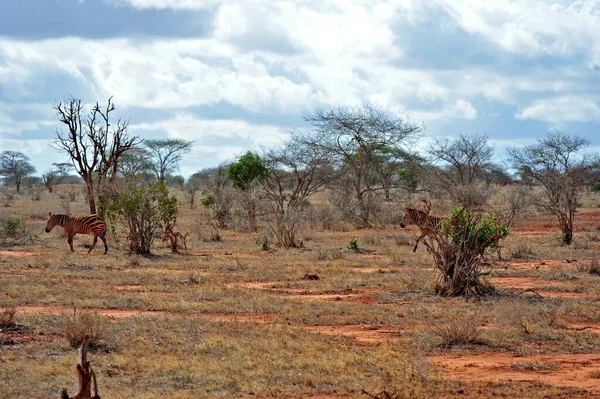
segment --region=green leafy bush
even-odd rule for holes
[[[132,183],[124,185],[121,190],[114,192],[108,204],[106,214],[109,221],[113,224],[118,220],[126,229],[130,253],[150,254],[153,242],[162,232],[167,225],[174,226],[178,213],[177,200],[175,196],[170,196],[166,185],[162,180],[141,185]]]

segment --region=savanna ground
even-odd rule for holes
[[[403,230],[392,224],[375,229],[355,230],[340,225],[335,231],[316,229],[308,222],[304,231],[304,249],[261,248],[262,234],[210,229],[198,210],[182,205],[177,228],[188,233],[188,254],[174,255],[159,241],[153,257],[130,256],[111,238],[109,255],[102,255],[102,245],[87,255],[88,236],[75,237],[76,253],[70,254],[62,228],[44,234],[47,211],[62,212],[58,195],[45,192],[39,201],[22,194],[0,212],[3,217],[21,217],[32,238],[13,246],[8,239],[0,253],[0,304],[6,313],[14,308],[16,325],[2,327],[0,334],[0,398],[57,398],[63,386],[72,394],[77,393],[76,350],[68,341],[80,324],[92,324],[94,343],[89,357],[98,376],[99,392],[103,398],[290,397],[336,398],[376,396],[381,398],[406,397],[574,398],[600,396],[600,277],[585,270],[600,256],[600,197],[589,194],[577,216],[575,243],[569,247],[560,246],[559,229],[550,217],[533,214],[516,225],[503,247],[503,261],[489,255],[494,267],[488,281],[497,287],[498,295],[485,298],[441,298],[434,295],[435,277],[432,273],[432,259],[423,246],[413,253],[416,226]],[[86,213],[85,201],[80,195],[70,205],[72,213]],[[346,249],[354,237],[361,251]]]

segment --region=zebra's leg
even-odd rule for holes
[[[89,254],[93,249],[97,242],[98,237],[99,236],[95,235],[94,236],[93,242],[89,250],[88,251]]]
[[[75,252],[73,246],[73,235],[69,235],[68,238],[68,243],[70,247],[71,252]]]
[[[103,242],[105,247],[105,253],[104,251],[105,255],[108,251],[108,248],[107,241],[104,234],[103,233],[100,237]]]
[[[416,243],[413,249],[413,252],[416,252],[418,245],[421,239],[428,235],[428,232],[422,232],[421,236],[418,237],[416,241]]]

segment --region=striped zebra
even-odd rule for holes
[[[108,251],[108,247],[106,239],[106,224],[99,216],[94,214],[85,216],[77,217],[61,214],[52,215],[49,211],[49,218],[45,230],[48,234],[56,225],[63,227],[68,236],[68,241],[71,251],[74,252],[73,245],[73,237],[77,234],[87,234],[94,233],[94,239],[88,253],[90,253],[96,244],[98,237],[100,237],[104,244],[105,248],[105,255]]]
[[[412,208],[405,208],[405,213],[403,218],[400,223],[401,228],[405,228],[407,223],[411,222],[417,225],[421,231],[421,236],[417,237],[416,243],[412,252],[416,252],[420,240],[432,233],[440,230],[442,222],[446,220],[445,217],[429,215],[429,214],[423,211]]]

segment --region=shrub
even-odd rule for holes
[[[139,185],[134,182],[125,182],[121,190],[114,190],[107,205],[106,212],[107,219],[114,225],[117,220],[126,227],[128,244],[130,253],[150,254],[152,246],[154,240],[161,235],[166,226],[175,226],[178,211],[177,200],[175,196],[170,196],[165,183],[161,181],[157,181],[147,184]]]
[[[0,220],[1,230],[2,228],[2,234],[4,237],[17,238],[24,234],[24,226],[21,219],[17,218],[10,217],[5,219]]]
[[[7,308],[3,307],[0,311],[0,327],[3,328],[12,327],[16,325],[15,319],[16,313],[16,309],[13,307],[9,307]]]
[[[592,259],[578,263],[577,268],[578,272],[583,272],[591,274],[600,275],[600,260],[596,257],[592,258]]]
[[[349,250],[358,251],[360,250],[357,243],[357,238],[354,238],[350,240],[348,245],[347,247]]]
[[[98,347],[106,335],[108,323],[105,317],[97,313],[88,311],[77,311],[75,309],[72,316],[63,315],[63,333],[70,346],[77,349],[82,343],[85,336],[89,334],[89,343],[90,347]]]
[[[510,254],[511,257],[517,259],[526,259],[531,258],[535,256],[535,254],[531,246],[528,244],[524,242],[519,242],[516,247],[511,249]]]
[[[432,327],[431,332],[436,336],[442,340],[442,346],[447,347],[458,345],[476,344],[481,342],[479,330],[476,328],[474,323],[470,321],[459,321]]]
[[[481,281],[480,275],[483,264],[482,260],[486,249],[498,247],[500,241],[508,236],[510,228],[493,214],[487,216],[473,215],[463,207],[454,208],[449,217],[442,222],[440,228],[433,229],[423,242],[432,254],[435,261],[435,267],[441,274],[441,280],[437,290],[440,295],[448,296],[461,295],[481,295],[494,293],[493,287]]]

